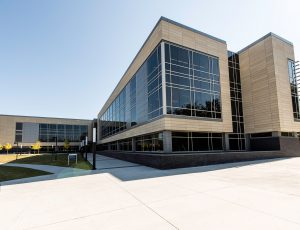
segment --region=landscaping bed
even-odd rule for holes
[[[53,174],[51,173],[43,171],[27,168],[10,166],[0,165],[0,182],[17,179],[32,177]]]
[[[57,159],[54,154],[1,154],[0,157],[0,163],[10,163],[31,164],[47,165],[56,166],[69,167],[81,169],[90,170],[92,169],[92,165],[87,161],[85,161],[81,154],[78,154],[78,162],[72,161],[71,161],[69,166],[68,164],[68,154],[57,154]]]

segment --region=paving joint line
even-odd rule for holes
[[[79,216],[74,218],[71,218],[55,222],[43,225],[35,226],[27,228],[24,228],[24,230],[35,229],[48,226],[54,225],[66,222],[70,222],[70,221],[82,219],[90,217],[104,214],[109,213],[111,213],[126,209],[140,206],[140,204],[138,205],[132,205],[125,207],[111,210],[99,212],[88,215]]]
[[[132,166],[120,166],[116,167],[104,168],[97,168],[97,170],[103,170],[114,169],[125,168],[138,167],[142,167],[139,165],[136,165]]]
[[[133,194],[122,186],[117,183],[109,178],[109,180],[110,180],[124,191],[126,192],[136,200],[139,202],[145,207],[151,211],[162,219],[170,225],[176,229],[180,229],[171,222],[162,216],[149,206],[138,198]]]

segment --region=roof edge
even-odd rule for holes
[[[91,119],[92,120],[87,119],[71,118],[67,118],[51,117],[47,117],[35,116],[19,115],[4,114],[0,114],[0,118],[1,116],[16,117],[32,118],[52,119],[57,119],[70,120],[74,120],[89,121],[94,121]]]
[[[123,78],[126,74],[132,65],[143,48],[150,38],[153,33],[156,29],[161,21],[164,21],[175,25],[180,27],[194,32],[207,37],[214,40],[222,43],[227,44],[225,40],[220,39],[205,33],[192,28],[182,24],[174,21],[163,16],[161,16],[149,34],[139,50],[138,51],[129,65],[126,69],[124,73],[113,90],[100,110],[97,116],[97,117],[104,112],[102,111],[104,107],[108,107],[106,104],[111,97],[118,86],[121,82]]]
[[[248,45],[244,48],[237,52],[239,54],[243,52],[253,46],[269,37],[273,37],[272,36],[288,44],[289,45],[293,46],[293,43],[274,33],[271,32],[267,34],[250,44]]]
[[[183,28],[189,30],[190,30],[201,35],[205,36],[209,38],[225,44],[227,44],[226,41],[221,39],[208,34],[203,32],[190,27],[183,24],[177,22],[165,17],[161,16],[157,24],[161,21],[165,21],[167,22]]]

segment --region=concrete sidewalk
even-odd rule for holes
[[[11,166],[19,167],[28,168],[49,172],[54,174],[48,175],[38,176],[26,178],[18,179],[2,182],[0,183],[2,186],[6,185],[10,185],[23,183],[27,183],[41,181],[50,180],[69,177],[77,176],[88,175],[92,173],[92,170],[86,170],[74,168],[56,166],[46,165],[29,164],[9,163],[2,163],[4,164],[0,164],[0,165]]]
[[[32,177],[13,180],[2,182],[0,183],[2,186],[9,185],[34,182],[49,180],[65,178],[70,177],[88,175],[92,174],[103,173],[103,170],[107,170],[120,168],[133,167],[137,167],[141,165],[128,162],[107,157],[96,154],[96,170],[86,170],[74,168],[46,165],[29,164],[9,163],[3,163],[3,165],[8,166],[12,166],[28,168],[46,171],[54,174],[48,175]],[[92,165],[92,153],[88,153],[88,160]]]
[[[138,164],[133,163],[126,161],[120,160],[113,158],[107,157],[102,155],[96,154],[96,169],[101,170],[106,169],[121,168],[132,167],[141,166]],[[88,153],[88,157],[87,158],[90,163],[93,164],[93,155],[92,153]]]
[[[94,174],[78,177],[74,177],[23,184],[3,186],[0,191],[0,216],[5,217],[1,219],[1,229],[10,230],[28,229],[47,230],[60,230],[71,229],[76,230],[105,229],[152,229],[217,229],[243,230],[264,229],[300,230],[300,158],[287,159],[248,162],[169,170],[158,170],[143,166],[124,167],[96,170]],[[110,165],[115,167],[115,162]],[[104,161],[109,160],[103,157]]]

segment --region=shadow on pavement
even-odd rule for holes
[[[52,175],[50,175],[27,178],[14,180],[3,182],[0,185],[8,185],[26,183],[58,179],[80,176],[91,175],[106,173],[110,174],[116,178],[121,181],[127,181],[147,179],[159,177],[163,177],[184,174],[197,173],[201,173],[225,169],[242,167],[252,165],[260,164],[288,159],[289,158],[279,158],[263,160],[247,161],[242,162],[228,163],[212,165],[202,166],[183,168],[163,170],[153,168],[129,162],[100,155],[97,154],[97,161],[96,159],[97,170],[80,170],[72,168],[66,168],[55,166],[55,170],[62,168]],[[36,165],[37,169],[43,170],[43,165]],[[88,159],[91,163],[92,159],[92,154],[89,154]],[[26,164],[18,164],[22,167]],[[46,172],[46,171],[47,166],[44,166]],[[27,166],[30,168],[32,167],[29,165]]]
[[[217,164],[215,165],[202,166],[183,168],[164,170],[157,169],[144,166],[127,167],[110,169],[101,170],[102,172],[109,173],[115,177],[122,181],[130,181],[135,180],[148,179],[158,177],[171,176],[183,174],[198,173],[202,173],[206,172],[219,170],[233,168],[237,168],[252,165],[284,160],[289,158],[277,158],[275,159],[260,160],[252,161],[248,161],[232,163]]]

